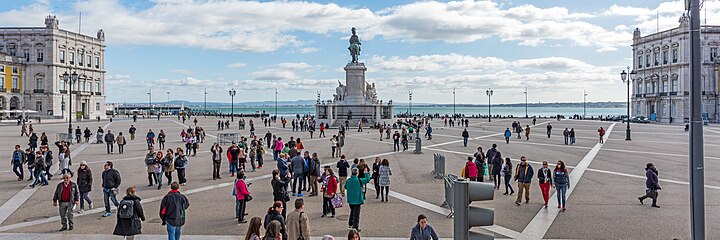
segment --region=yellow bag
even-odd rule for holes
[[[462,170],[461,168],[461,175],[464,179],[466,176],[466,166],[463,166]]]

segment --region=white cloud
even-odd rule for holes
[[[282,63],[278,64],[278,67],[282,69],[295,70],[304,69],[308,69],[313,67],[313,66],[304,62],[290,62],[288,63]]]
[[[319,48],[309,47],[305,47],[307,48],[302,48],[296,51],[298,53],[303,53],[303,54],[307,53],[311,53],[316,52],[320,50]]]
[[[187,78],[177,79],[160,79],[154,82],[157,84],[173,86],[180,87],[186,86],[197,87],[205,87],[218,85],[218,82],[212,80],[202,79],[198,79],[191,77],[185,77]]]
[[[299,79],[298,75],[291,71],[286,70],[272,69],[267,69],[258,71],[252,73],[252,76],[255,77],[255,80],[284,80]]]
[[[179,74],[184,75],[192,75],[193,73],[193,71],[192,70],[184,69],[173,69],[175,70],[171,70],[171,73]]]
[[[404,58],[395,56],[388,58],[381,56],[374,55],[368,60],[368,64],[372,67],[376,67],[383,70],[398,71],[420,72],[427,71],[456,70],[468,71],[491,68],[503,67],[506,63],[504,60],[493,57],[478,57],[466,55],[462,55],[454,53],[443,55],[433,55],[411,56]]]
[[[243,63],[239,63],[239,62],[237,63],[232,63],[227,65],[228,68],[242,68],[247,66],[247,64]]]

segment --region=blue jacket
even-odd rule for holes
[[[511,131],[510,130],[506,130],[504,134],[505,137],[511,137]]]
[[[426,225],[425,229],[421,229],[418,223],[412,228],[411,233],[410,240],[437,240],[439,239],[437,235],[433,229],[430,225]]]
[[[534,174],[532,166],[529,163],[525,165],[519,164],[516,167],[515,180],[522,183],[531,183]]]
[[[276,161],[277,163],[277,167],[279,171],[279,174],[281,178],[285,178],[289,170],[289,168],[287,164],[285,159],[279,158],[278,157]]]

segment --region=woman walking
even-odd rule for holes
[[[88,166],[86,161],[82,161],[77,171],[77,178],[76,183],[77,181],[78,188],[80,195],[80,208],[79,213],[83,213],[85,208],[85,200],[88,204],[88,210],[93,208],[92,202],[88,195],[92,188],[92,183],[93,179],[91,170]]]
[[[40,137],[41,145],[41,146],[44,145],[48,145],[49,141],[47,136],[45,132],[42,132]]]
[[[164,149],[165,145],[166,138],[166,134],[164,133],[163,129],[161,129],[158,135],[158,139],[159,149],[162,150]]]
[[[290,199],[286,190],[288,183],[282,179],[285,179],[280,176],[280,171],[276,169],[272,171],[273,180],[271,180],[271,184],[273,191],[273,201],[280,202],[282,205],[282,211],[281,211],[283,218],[285,215],[285,210],[286,202],[290,200]],[[267,218],[265,222],[267,223]]]
[[[177,172],[178,177],[178,181],[180,185],[185,186],[187,181],[185,177],[185,172],[188,161],[188,159],[181,148],[177,148],[177,153],[174,160],[174,166]]]
[[[328,166],[326,166],[322,177],[323,207],[323,213],[321,217],[324,217],[330,214],[330,218],[335,218],[335,209],[332,203],[332,200],[336,195],[338,188],[338,183],[337,178],[334,173],[332,169]]]
[[[495,189],[499,190],[500,189],[501,181],[501,176],[503,160],[501,156],[501,153],[498,151],[492,160],[491,168],[492,170],[491,175],[492,173],[494,183],[495,185]]]
[[[566,209],[566,191],[570,188],[569,175],[565,165],[563,161],[558,161],[554,170],[553,171],[555,186],[557,192],[558,208],[562,208],[563,213]]]
[[[645,168],[646,172],[646,194],[638,198],[643,205],[646,198],[652,198],[652,207],[659,208],[661,207],[657,205],[658,190],[662,189],[659,184],[658,174],[658,170],[656,168],[653,163],[647,163]]]
[[[233,195],[236,196],[236,205],[235,210],[236,216],[238,223],[245,223],[248,221],[244,220],[246,205],[247,207],[247,202],[251,200],[250,194],[247,188],[248,186],[245,182],[245,176],[243,171],[237,173],[237,178],[235,181],[233,192]]]
[[[358,168],[359,172],[358,178],[364,178],[366,174],[366,172],[369,172],[369,168],[364,159],[359,159],[356,167]],[[366,184],[363,184],[362,187],[363,198],[365,198],[365,196],[367,189]]]
[[[417,224],[412,228],[411,233],[410,240],[437,240],[439,239],[433,228],[428,224],[427,218],[424,214],[420,214],[417,219]]]
[[[155,182],[157,185],[157,190],[161,189],[162,184],[163,166],[164,159],[162,151],[158,151],[154,160],[155,169],[153,169],[154,179],[155,177]]]
[[[167,179],[167,186],[168,184],[169,186],[173,179],[172,174],[175,170],[174,165],[174,153],[172,149],[167,149],[165,157],[163,158],[163,162],[162,162],[164,174]]]
[[[252,217],[250,221],[247,232],[246,232],[244,240],[260,240],[260,236],[261,236],[260,230],[262,226],[262,219],[259,217]]]
[[[124,236],[127,240],[133,240],[135,235],[141,234],[141,221],[145,221],[145,217],[140,198],[136,196],[136,189],[133,185],[132,187],[127,188],[125,197],[121,201],[120,207],[132,206],[131,208],[118,210],[117,218],[117,222],[112,235]],[[129,204],[122,204],[127,203]]]
[[[380,177],[379,183],[381,190],[381,202],[388,202],[388,198],[390,182],[390,177],[392,174],[388,159],[383,159],[379,168],[379,179]]]
[[[284,210],[283,203],[279,201],[275,201],[272,207],[269,208],[264,221],[266,225],[265,227],[267,232],[269,232],[273,230],[271,223],[275,222],[279,223],[280,227],[280,232],[283,236],[287,236],[286,229],[285,217],[280,214]]]
[[[379,199],[380,191],[381,189],[379,183],[379,169],[381,165],[381,159],[378,157],[376,157],[372,167],[372,173],[371,177],[373,180],[376,193],[376,199]]]
[[[282,233],[282,227],[285,225],[280,222],[276,220],[266,224],[266,233],[264,237],[263,236],[263,240],[282,240],[285,235],[283,234]]]
[[[503,195],[511,195],[515,192],[514,191],[511,184],[510,183],[512,176],[512,172],[511,174],[512,168],[512,164],[510,158],[505,158],[505,162],[502,166],[502,170],[501,174],[504,178],[505,188],[505,192]],[[508,193],[508,188],[512,192]]]

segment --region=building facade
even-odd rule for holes
[[[0,52],[16,58],[25,66],[22,75],[22,104],[21,109],[38,111],[41,116],[47,116],[57,118],[67,118],[74,115],[78,119],[105,118],[105,71],[104,66],[105,36],[102,30],[97,31],[97,36],[93,37],[65,30],[59,28],[59,20],[54,16],[48,16],[45,20],[45,27],[0,27]],[[70,76],[66,82],[63,77],[65,73],[78,75],[77,81],[73,83]],[[73,114],[69,112],[71,105]]]
[[[13,115],[10,110],[20,110],[24,107],[23,97],[24,99],[23,92],[24,91],[23,84],[23,74],[25,70],[25,65],[21,62],[19,58],[10,56],[1,52],[0,53],[0,117],[4,118]]]
[[[634,30],[632,47],[633,55],[633,68],[638,72],[632,82],[631,107],[633,116],[645,116],[655,121],[662,122],[685,122],[689,120],[690,112],[690,54],[689,17],[684,15],[679,19],[679,27],[645,36],[641,36],[639,29]],[[702,63],[701,70],[703,114],[707,116],[709,122],[718,122],[719,116],[718,88],[719,84],[718,69],[720,62],[718,51],[720,47],[720,26],[701,26]]]

